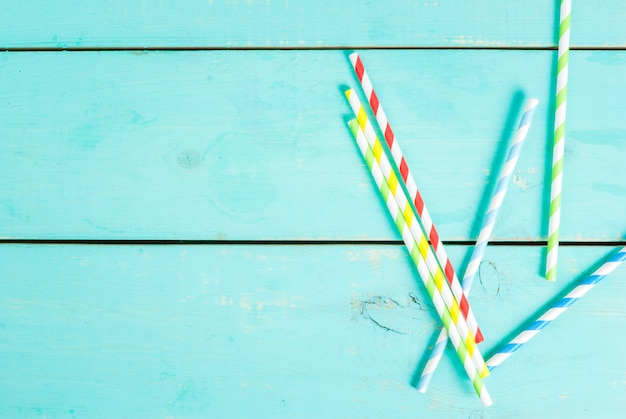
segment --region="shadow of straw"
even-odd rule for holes
[[[485,214],[491,200],[492,192],[497,183],[497,177],[502,167],[512,138],[516,130],[516,125],[521,113],[524,96],[520,90],[514,93],[511,105],[498,146],[491,170],[492,178],[490,183],[484,192],[479,205],[478,214],[472,226],[471,237],[478,237],[483,221],[483,214]],[[424,354],[420,360],[418,369],[414,373],[411,379],[411,385],[415,387],[420,379],[423,370],[430,356],[432,349]],[[455,371],[458,376],[464,376],[465,372],[461,365],[455,361],[454,366]],[[464,272],[465,268],[469,262],[473,248],[471,247],[462,265],[463,271],[456,272]],[[433,337],[428,348],[434,348],[438,336],[438,332]]]
[[[349,118],[345,120],[346,124],[350,119],[354,118],[354,116],[352,112],[346,97],[346,91],[350,89],[351,88],[349,85],[345,84],[340,84],[338,87],[340,95],[344,102],[346,107],[346,111],[349,112]]]
[[[499,139],[499,143],[492,165],[490,173],[491,179],[488,186],[484,191],[479,204],[478,211],[471,229],[470,237],[472,241],[476,240],[482,227],[483,221],[492,197],[493,191],[497,184],[498,178],[506,157],[511,142],[516,130],[518,121],[521,114],[524,97],[523,91],[515,91],[502,134]],[[470,260],[473,249],[473,247],[470,247],[461,266],[462,269],[457,272],[464,272]],[[463,276],[459,275],[460,279]]]

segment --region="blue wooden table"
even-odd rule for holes
[[[558,8],[555,2],[535,0],[515,3],[492,0],[391,2],[223,1],[63,1],[27,0],[4,5],[0,18],[0,112],[0,414],[1,418],[110,417],[216,418],[265,417],[293,418],[618,417],[626,406],[625,320],[626,267],[620,268],[485,380],[495,404],[483,409],[453,351],[449,348],[425,396],[413,387],[441,324],[345,124],[351,113],[342,91],[359,85],[347,56],[359,50],[458,273],[463,272],[524,100],[532,96],[541,100],[470,299],[486,339],[480,348],[487,357],[626,242],[626,30],[626,6],[620,1],[576,0],[573,5],[559,277],[554,284],[544,280],[555,83]]]

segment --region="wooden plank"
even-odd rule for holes
[[[556,45],[558,30],[558,3],[539,0],[520,2],[504,2],[496,0],[472,0],[456,2],[450,0],[364,3],[357,0],[305,2],[257,0],[238,1],[188,0],[181,4],[163,0],[128,1],[69,0],[60,4],[42,0],[27,0],[19,3],[5,4],[0,19],[0,49],[13,48],[192,47],[335,47],[398,46],[543,47]],[[574,5],[572,16],[572,46],[626,46],[626,36],[621,28],[626,18],[626,9],[620,0],[603,1],[579,0]]]
[[[350,110],[341,92],[348,85],[357,86],[344,51],[208,51],[202,52],[133,52],[3,53],[0,58],[0,169],[0,237],[46,239],[399,239],[344,122]],[[510,140],[524,95],[533,95],[541,101],[495,232],[495,240],[546,240],[545,219],[551,149],[554,86],[550,82],[556,51],[365,51],[362,55],[441,234],[447,240],[475,239],[493,178]],[[626,53],[574,51],[571,58],[562,224],[562,240],[622,240],[625,229],[626,191],[621,181],[626,175],[623,154],[626,143],[626,83],[622,75],[626,67]]]
[[[241,417],[255,415],[278,417],[472,417],[480,414],[514,418],[523,409],[525,416],[572,417],[583,411],[607,417],[626,404],[626,366],[622,328],[626,310],[622,302],[626,286],[626,267],[619,269],[494,372],[486,382],[496,405],[483,411],[452,351],[447,352],[426,396],[421,395],[409,385],[438,329],[438,321],[402,246],[158,246],[2,245],[0,251],[2,290],[0,294],[0,390],[3,395],[0,412],[3,417],[121,417],[137,414],[153,417]],[[482,347],[486,354],[570,286],[576,278],[596,267],[614,249],[606,247],[563,247],[559,282],[546,284],[541,274],[543,251],[540,247],[500,247],[489,247],[470,299],[487,338]],[[470,248],[450,247],[451,260],[462,267]]]

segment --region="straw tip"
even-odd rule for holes
[[[345,90],[344,95],[345,93],[346,98],[348,98],[349,99],[351,94],[352,94],[353,89],[352,88],[348,88],[350,89]]]
[[[355,117],[352,119],[347,122],[347,123],[353,135],[356,136],[358,129],[358,122]]]
[[[535,98],[529,98],[527,104],[528,102],[528,108],[532,108],[537,106],[539,102],[539,100]]]
[[[484,337],[480,328],[477,328],[475,337],[475,341],[477,344],[482,342],[484,341]]]
[[[349,55],[350,60],[353,64],[356,63],[357,60],[359,56],[360,55],[356,52],[354,52]]]

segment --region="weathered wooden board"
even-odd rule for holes
[[[132,52],[0,53],[0,236],[6,238],[67,239],[398,239],[345,123],[350,110],[341,92],[346,85],[357,86],[345,51]],[[439,230],[446,240],[474,239],[494,177],[514,130],[523,98],[532,95],[541,100],[495,232],[495,239],[536,240],[546,238],[547,169],[551,160],[553,86],[550,82],[556,51],[365,51],[362,55]],[[626,200],[624,150],[626,146],[626,52],[606,51],[572,52],[562,220],[562,240],[621,240],[626,230]]]
[[[426,396],[420,394],[410,385],[438,328],[436,316],[402,246],[168,246],[0,245],[0,354],[0,417],[124,417],[133,412],[146,417],[394,417],[520,417],[574,417],[590,411],[596,417],[609,416],[626,407],[626,363],[623,353],[626,338],[622,332],[626,310],[622,303],[626,287],[626,266],[619,269],[485,380],[496,404],[483,411],[452,351],[447,352]],[[470,299],[487,339],[481,349],[486,354],[580,278],[614,250],[608,247],[563,247],[559,283],[546,283],[539,273],[544,251],[539,247],[489,247]],[[451,259],[461,267],[471,248],[450,247]]]
[[[494,240],[529,241],[535,246],[489,246],[470,300],[487,339],[481,350],[487,356],[616,249],[584,244],[591,241],[625,241],[626,52],[598,50],[626,48],[626,7],[619,1],[575,0],[572,16],[572,47],[571,59],[561,239],[581,243],[561,248],[557,284],[543,281],[545,249],[536,243],[545,239],[556,55],[558,1],[503,2],[494,0],[378,2],[190,0],[178,3],[159,0],[63,1],[28,0],[4,4],[0,16],[0,49],[25,50],[0,53],[0,240],[0,417],[200,417],[393,417],[617,417],[626,406],[625,316],[626,266],[621,268],[499,368],[485,381],[496,405],[483,410],[453,352],[448,350],[426,396],[411,388],[439,329],[437,317],[402,245],[351,245],[350,240],[395,240],[399,239],[345,125],[350,111],[340,92],[357,84],[346,56],[358,47],[444,240],[473,240],[524,99],[532,95],[541,101],[495,231]],[[266,240],[263,245],[132,245],[124,240]],[[471,247],[447,246],[458,273],[465,270]],[[122,245],[55,244],[83,239],[118,240]],[[315,245],[271,244],[280,240],[329,240]],[[48,245],[10,244],[13,239],[49,239]],[[51,52],[42,49],[86,49],[91,51]],[[172,49],[128,52],[122,49]]]
[[[26,0],[21,2],[6,2],[0,16],[0,48],[152,47],[266,47],[403,46],[538,47],[555,46],[557,38],[558,2],[541,0],[518,2],[505,2],[497,0],[470,0],[461,2],[449,0],[388,2],[334,1],[244,0],[187,0],[181,3],[162,0],[110,0],[106,2],[96,0],[53,2],[42,0]],[[626,46],[626,35],[622,29],[626,16],[626,8],[620,0],[601,1],[578,0],[574,3],[572,17],[572,45],[577,46]]]

